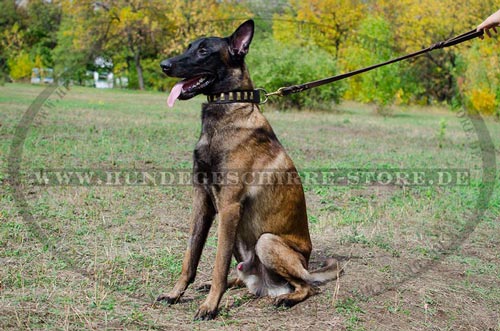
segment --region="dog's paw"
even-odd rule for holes
[[[157,302],[164,301],[169,304],[173,304],[177,303],[180,298],[180,296],[173,296],[169,294],[160,294],[162,295],[158,296],[156,300]]]
[[[215,309],[209,307],[205,304],[202,304],[199,308],[195,315],[194,320],[210,320],[214,319],[217,315],[218,311],[216,307]]]
[[[279,296],[274,299],[274,303],[273,303],[275,307],[280,307],[289,308],[295,305],[297,302],[294,301],[289,299],[289,297],[285,295],[281,295],[283,296]]]

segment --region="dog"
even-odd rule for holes
[[[187,100],[199,94],[206,94],[209,101],[202,106],[202,131],[193,153],[193,213],[189,239],[180,277],[171,291],[157,297],[158,302],[164,300],[171,304],[178,302],[186,289],[194,280],[203,247],[216,214],[219,218],[217,231],[218,239],[216,256],[209,293],[195,315],[195,319],[208,320],[216,317],[220,300],[227,288],[233,286],[246,285],[252,293],[258,296],[273,296],[277,306],[293,306],[316,293],[316,285],[335,278],[338,274],[338,264],[330,260],[324,268],[311,273],[307,270],[312,247],[308,226],[304,193],[296,168],[277,138],[270,125],[259,109],[259,91],[255,89],[244,61],[254,35],[254,20],[248,20],[240,25],[231,36],[223,38],[215,37],[202,38],[192,42],[183,54],[162,61],[160,65],[165,75],[183,79],[172,88],[167,102],[171,107],[176,100]],[[237,278],[227,281],[232,255],[237,260]],[[259,177],[267,179],[264,184],[256,182]]]

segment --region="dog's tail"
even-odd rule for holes
[[[343,268],[341,268],[339,263],[336,259],[330,258],[325,261],[325,265],[321,268],[308,273],[304,280],[308,283],[314,286],[317,286],[338,278],[343,272]]]

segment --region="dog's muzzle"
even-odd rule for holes
[[[167,60],[163,60],[160,64],[160,66],[163,72],[168,75],[170,73],[171,73],[173,67],[173,63],[168,59]]]

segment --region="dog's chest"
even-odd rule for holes
[[[220,171],[223,166],[224,161],[227,155],[231,151],[230,143],[227,139],[228,133],[232,129],[231,121],[228,121],[228,113],[223,109],[216,109],[204,108],[202,115],[202,131],[199,139],[195,147],[194,154],[194,160],[195,166],[199,171],[208,172],[215,172]]]
[[[216,141],[214,141],[213,137],[206,133],[202,133],[195,147],[194,152],[194,159],[195,167],[198,171],[203,172],[215,172],[219,170],[221,166],[221,154]]]
[[[201,184],[210,196],[217,211],[219,208],[218,194],[220,190],[221,184],[223,181],[222,175],[224,167],[223,164],[223,154],[218,146],[217,140],[215,142],[212,136],[203,131],[196,145],[194,152],[194,165],[193,169],[194,173],[193,175],[196,183]]]

